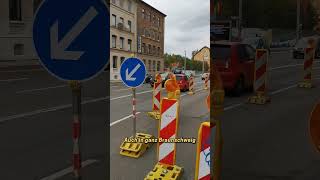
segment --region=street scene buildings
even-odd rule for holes
[[[141,0],[111,0],[110,5],[110,45],[110,80],[120,80],[119,71],[122,62],[127,58],[134,56],[143,60],[149,74],[154,74],[163,71],[164,64],[164,60],[163,56],[164,52],[164,30],[165,16],[167,16]]]

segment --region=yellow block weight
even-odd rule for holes
[[[121,144],[120,149],[120,154],[126,156],[135,158],[139,158],[150,146],[150,143],[144,143],[145,141],[145,139],[149,139],[153,138],[153,136],[148,134],[141,133],[137,133],[135,138],[141,140],[138,142],[127,142],[125,141]],[[133,137],[128,138],[131,139],[133,139]]]
[[[150,172],[148,174],[144,179],[145,180],[179,180],[181,177],[183,172],[183,168],[180,167],[175,165],[174,166],[166,165],[159,163],[155,165],[154,169]]]

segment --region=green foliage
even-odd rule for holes
[[[173,54],[169,54],[165,53],[164,56],[164,62],[165,68],[171,68],[171,65],[175,63],[179,63],[181,65],[178,67],[183,68],[184,66],[184,57],[180,55]],[[203,71],[202,70],[202,62],[196,61],[194,61],[188,58],[186,58],[186,66],[187,70]],[[209,70],[208,69],[208,65],[206,62],[205,67],[205,71]]]

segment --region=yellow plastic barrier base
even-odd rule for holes
[[[174,166],[166,165],[159,163],[157,163],[152,171],[150,171],[146,177],[145,176],[144,180],[179,180],[181,177],[183,172],[183,168],[175,165]]]
[[[256,95],[256,96],[249,97],[248,102],[249,103],[254,104],[263,105],[271,101],[270,97]]]
[[[190,91],[189,90],[188,95],[194,95],[196,93],[192,91]]]
[[[137,139],[141,139],[141,141],[137,142],[125,142],[125,141],[121,144],[120,149],[120,153],[121,155],[130,157],[134,158],[138,158],[142,155],[143,155],[145,151],[149,148],[151,143],[143,143],[146,141],[143,139],[148,139],[153,138],[153,136],[148,134],[141,133],[137,133],[136,136]],[[129,137],[132,138],[134,137]]]
[[[154,111],[146,113],[152,118],[156,120],[160,120],[161,114],[160,116],[160,112],[156,111]]]
[[[302,82],[298,84],[298,87],[301,88],[308,88],[309,89],[314,87],[312,83],[310,82]]]

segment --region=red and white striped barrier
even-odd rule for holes
[[[314,49],[312,48],[307,48],[305,49],[304,66],[304,80],[307,81],[311,81],[312,79],[312,69],[314,58]]]
[[[194,78],[192,75],[189,80],[189,93],[187,94],[192,95],[193,95],[195,91],[194,90],[195,83]]]
[[[205,78],[204,85],[204,89],[207,90],[208,90],[209,77],[207,75]]]
[[[211,161],[210,154],[211,148],[212,150],[210,143],[211,145],[210,137],[211,133],[215,133],[210,131],[216,127],[210,127],[210,122],[203,122],[200,127],[198,133],[197,151],[196,166],[195,180],[210,180],[210,169]]]
[[[257,93],[260,93],[265,94],[266,92],[266,87],[267,71],[268,53],[268,51],[263,49],[258,49],[256,52],[255,70],[254,83],[254,88]]]
[[[177,135],[178,121],[178,114],[179,104],[177,99],[173,99],[163,98],[161,104],[161,117],[160,121],[159,130],[158,154],[158,159],[159,163],[169,165],[175,165],[176,153],[176,144],[171,142],[163,142],[171,139],[175,139]]]
[[[158,111],[160,110],[161,94],[162,84],[160,81],[159,83],[155,82],[154,84],[153,91],[153,111]]]

